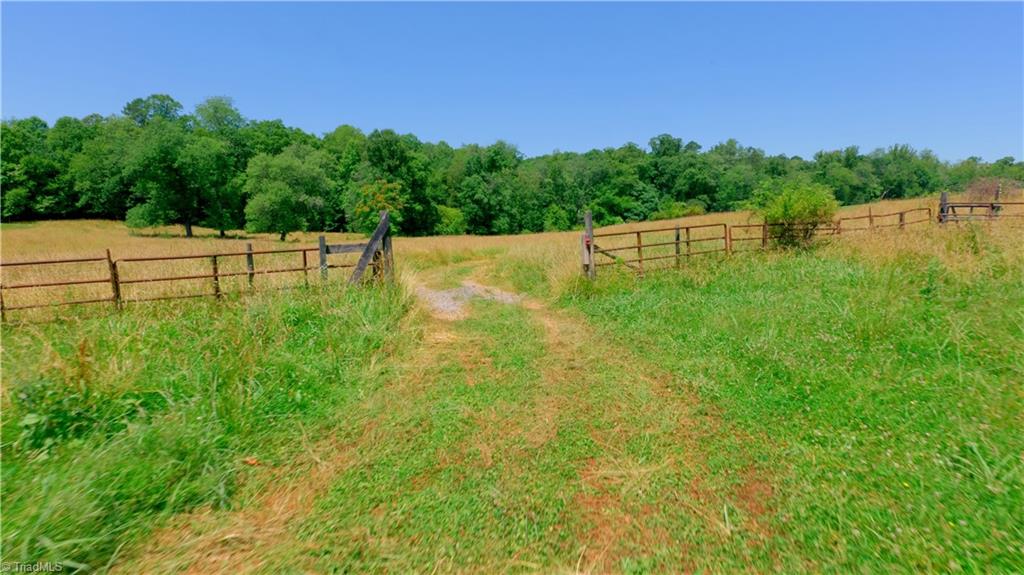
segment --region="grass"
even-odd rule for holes
[[[463,321],[434,319],[398,290],[344,290],[337,286],[201,301],[133,306],[119,314],[68,311],[64,321],[3,327],[3,559],[62,560],[125,572],[371,572],[472,571],[636,573],[753,571],[810,572],[1024,571],[1024,395],[1024,258],[1019,229],[997,224],[852,233],[809,250],[698,258],[642,278],[605,266],[594,284],[581,279],[576,232],[503,237],[395,238],[396,261],[406,283],[442,291],[472,280],[525,295],[518,305],[473,299]],[[238,240],[124,236],[112,223],[62,223],[84,251],[108,242],[130,253],[208,249]],[[42,221],[31,228],[4,230],[4,256],[30,257],[54,228]],[[743,213],[683,219],[686,224],[746,221]],[[876,214],[927,202],[916,200],[871,206]]]
[[[378,379],[376,363],[393,351],[407,303],[400,291],[381,293],[330,285],[320,290],[262,294],[245,301],[155,306],[98,318],[5,329],[3,345],[4,389],[3,454],[4,560],[49,561],[100,568],[170,515],[202,506],[228,507],[244,484],[250,468],[244,461],[277,463],[294,455],[299,426],[314,436],[323,432]]]
[[[619,276],[565,298],[565,304],[580,309],[610,339],[633,348],[695,386],[703,400],[716,406],[750,440],[745,443],[776,483],[771,513],[771,556],[801,558],[803,571],[1020,571],[1024,566],[1024,525],[1019,521],[1024,502],[1024,400],[1019,387],[1024,375],[1024,267],[1018,238],[992,235],[984,227],[933,231],[917,247],[874,257],[899,235],[802,253],[738,258],[715,268],[654,275],[642,281]],[[711,452],[728,437],[708,437]],[[754,568],[768,570],[773,563],[765,558]]]

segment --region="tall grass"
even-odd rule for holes
[[[608,274],[595,285],[568,291],[562,303],[582,310],[606,337],[633,348],[692,384],[702,399],[720,410],[723,419],[743,431],[742,448],[761,462],[759,473],[776,484],[772,503],[769,552],[754,569],[771,569],[770,557],[800,558],[800,570],[849,572],[966,571],[1020,572],[1024,567],[1024,458],[1024,398],[1019,387],[1024,378],[1024,253],[1019,230],[996,226],[953,226],[914,234],[894,232],[839,241],[810,251],[748,255],[637,279],[627,274]],[[727,469],[736,440],[719,435],[707,437],[710,452],[723,454],[711,463]]]
[[[115,557],[122,545],[130,544],[170,515],[200,506],[227,507],[253,464],[275,466],[295,452],[300,431],[318,437],[344,416],[346,408],[379,382],[380,359],[394,351],[403,332],[401,321],[409,303],[400,289],[364,290],[331,285],[321,288],[257,295],[244,301],[165,303],[102,317],[4,328],[3,337],[3,544],[5,561],[54,561],[100,569]]]

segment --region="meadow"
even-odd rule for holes
[[[581,278],[577,232],[483,237],[395,238],[401,284],[392,288],[345,288],[341,279],[304,289],[132,306],[123,311],[60,309],[57,321],[3,326],[3,560],[57,560],[103,572],[685,572],[1024,572],[1024,393],[1024,252],[1021,228],[999,223],[883,230],[827,239],[810,249],[693,258],[680,268],[638,276],[616,266],[602,268],[595,284]],[[178,238],[168,229],[137,237],[111,221],[4,224],[3,258],[72,257],[108,248],[121,257],[282,245],[269,236]],[[468,299],[459,320],[440,316],[416,293],[445,293],[468,285],[494,286],[515,297]],[[843,216],[933,205],[933,198],[843,208]],[[684,224],[751,221],[747,213],[686,217]],[[285,245],[315,243],[311,233]]]

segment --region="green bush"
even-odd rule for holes
[[[803,180],[770,179],[762,182],[754,192],[749,207],[764,220],[771,230],[771,235],[779,245],[790,247],[807,245],[812,240],[816,229],[831,222],[838,206],[832,190],[825,185]]]
[[[441,205],[437,206],[440,219],[436,226],[435,231],[436,235],[462,235],[466,233],[467,227],[465,216],[460,209]]]
[[[697,202],[670,202],[661,206],[661,208],[651,214],[649,220],[659,220],[672,219],[705,214],[704,206]]]

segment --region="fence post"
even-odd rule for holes
[[[121,309],[122,305],[119,281],[119,276],[116,264],[116,262],[112,260],[111,254],[109,249],[106,250],[106,255],[110,277],[113,301],[116,309]]]
[[[247,255],[246,253],[247,276],[249,287],[251,289],[253,288],[254,278],[254,264],[253,247],[251,243],[247,243],[246,247]]]
[[[3,298],[3,288],[0,284],[0,322],[6,321],[6,310]]]
[[[869,206],[868,214],[869,228],[869,229],[873,229],[873,212],[871,207]]]
[[[898,213],[899,218],[899,224],[898,222],[899,229],[903,229],[905,225],[905,212],[902,211]]]
[[[841,235],[841,228],[842,218],[838,218],[835,222],[834,229],[835,227],[835,234],[837,235]]]
[[[308,279],[308,257],[307,252],[304,248],[301,253],[302,255],[302,265],[304,277],[304,284],[307,288],[309,284]]]
[[[322,280],[326,281],[328,276],[327,257],[326,239],[324,235],[319,235],[319,266]]]
[[[584,233],[582,238],[583,246],[582,246],[584,257],[584,270],[586,275],[589,280],[596,280],[596,263],[594,260],[595,249],[594,240],[592,214],[590,210],[587,210],[584,215]]]
[[[732,242],[731,227],[727,224],[722,224],[724,229],[725,250],[727,255],[732,255]]]
[[[221,293],[219,280],[218,261],[217,256],[211,256],[211,262],[213,274],[213,284],[214,296],[219,299],[221,297]]]
[[[767,248],[768,232],[768,227],[767,223],[762,223],[762,248],[765,249]]]
[[[640,231],[636,232],[637,245],[638,261],[638,266],[639,272],[642,276],[644,272],[643,269],[642,236]]]
[[[949,208],[948,203],[948,192],[944,191],[940,194],[939,210],[938,217],[939,224],[943,224],[947,222]]]
[[[389,227],[382,240],[383,275],[385,280],[390,281],[394,279],[394,264],[392,243],[392,239]]]
[[[676,267],[678,268],[680,264],[680,241],[681,237],[678,223],[675,227],[675,246],[674,244],[675,252],[675,257]]]

